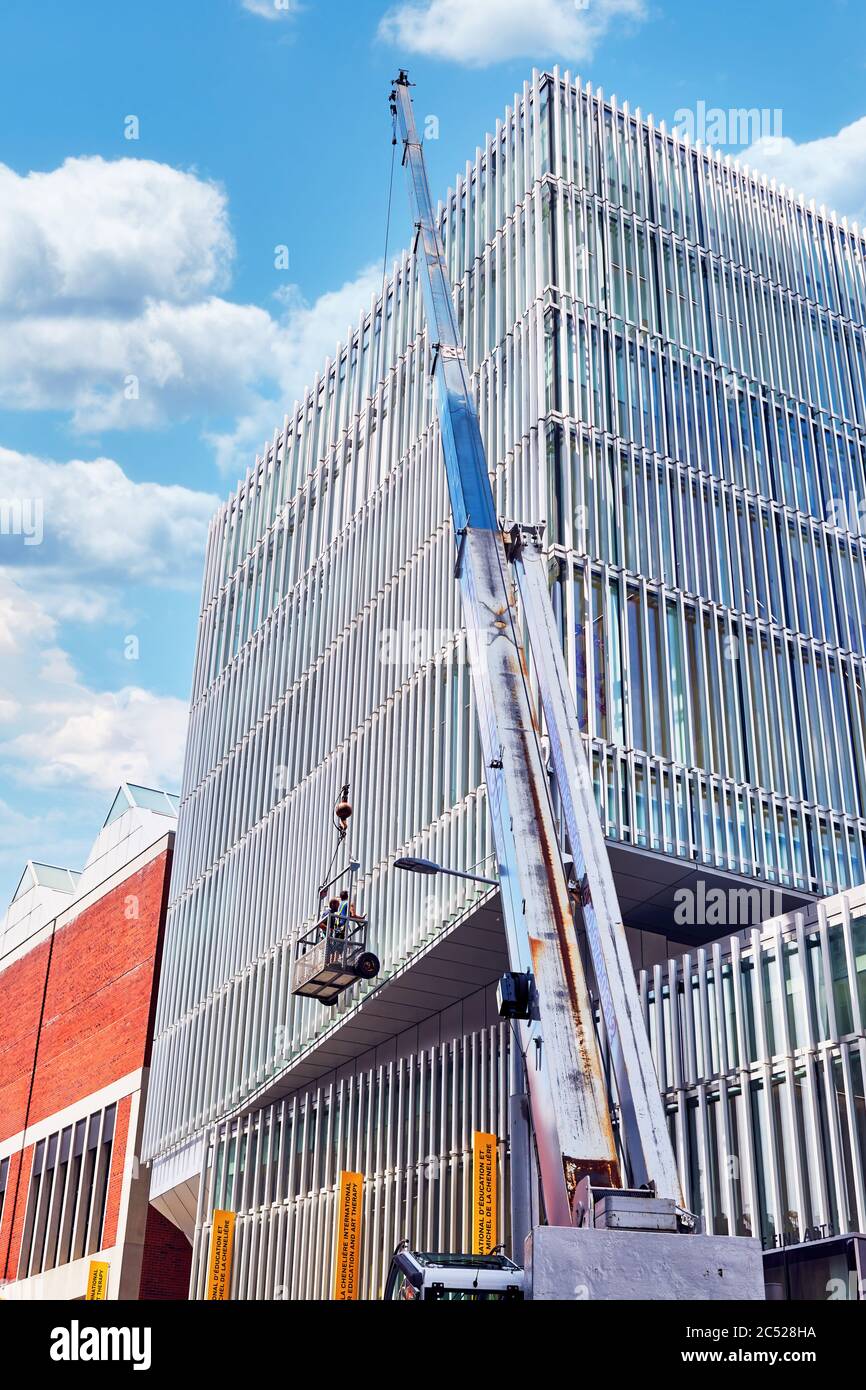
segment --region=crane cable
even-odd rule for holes
[[[337,843],[319,889],[319,903],[323,901],[324,893],[342,845],[347,837],[348,825],[338,823],[335,815],[334,822],[337,833]],[[349,784],[344,784],[334,808],[335,812],[341,800],[348,797]]]
[[[387,262],[389,243],[392,206],[397,139],[396,128],[396,105],[392,92],[392,104],[391,108],[392,122],[392,149],[386,219],[385,240],[383,259],[382,292],[381,290],[383,323],[384,331],[385,309],[385,294],[387,271]]]

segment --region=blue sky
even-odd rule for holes
[[[437,115],[440,137],[426,146],[434,190],[443,192],[533,67],[559,62],[670,124],[681,109],[757,107],[782,110],[783,135],[739,156],[850,216],[866,221],[866,10],[862,0],[761,0],[702,6],[680,0],[426,0],[388,5],[387,0],[149,0],[145,5],[103,0],[0,0],[0,433],[0,502],[17,504],[21,523],[0,528],[0,911],[28,857],[79,867],[122,776],[178,789],[207,518],[365,302],[381,274],[390,147],[386,92],[398,65],[410,67],[419,115]],[[396,184],[391,255],[404,243],[407,213],[401,184]],[[288,270],[274,266],[278,246],[288,248]]]

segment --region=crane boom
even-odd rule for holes
[[[564,871],[528,691],[527,672],[516,621],[514,592],[506,577],[506,558],[441,242],[436,222],[406,74],[395,81],[393,105],[404,147],[403,162],[407,171],[442,443],[457,550],[457,564],[495,849],[498,861],[502,910],[512,971],[533,977],[536,1006],[520,1025],[545,1210],[549,1224],[570,1225],[571,1196],[578,1180],[591,1174],[609,1186],[619,1186],[617,1154],[590,1000],[580,958]]]
[[[578,875],[580,901],[613,1059],[632,1181],[652,1186],[659,1196],[681,1200],[679,1183],[576,715],[544,580],[539,577],[537,537],[508,536],[498,518],[441,240],[434,211],[406,73],[401,71],[394,84],[390,103],[402,141],[428,331],[437,408],[457,550],[457,564],[500,885],[502,910],[512,971],[529,978],[532,1004],[520,1025],[546,1218],[550,1225],[570,1225],[575,1184],[585,1177],[610,1188],[622,1185],[607,1091],[529,689],[527,662],[517,624],[517,595],[507,567],[511,558],[533,646],[568,836]]]
[[[580,912],[590,949],[616,1082],[632,1184],[653,1187],[659,1196],[682,1200],[679,1179],[644,1021],[612,872],[596,804],[593,784],[579,729],[576,707],[548,589],[547,564],[542,552],[540,527],[512,528],[510,553],[520,599],[529,632],[556,783],[579,891]]]

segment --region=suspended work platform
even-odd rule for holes
[[[311,997],[326,1005],[335,1005],[341,994],[359,981],[374,979],[380,971],[380,960],[367,947],[368,919],[355,910],[354,893],[359,863],[352,858],[334,873],[334,864],[345,844],[352,807],[348,799],[349,785],[344,783],[334,809],[334,826],[337,832],[337,845],[324,881],[319,887],[317,902],[318,919],[315,925],[300,934],[296,945],[292,981],[292,994]],[[336,895],[328,898],[329,891]]]
[[[380,966],[378,958],[367,950],[367,919],[357,918],[342,922],[336,917],[329,917],[324,927],[321,922],[298,938],[292,994],[313,997],[328,1005],[334,1005],[343,991],[360,981],[372,979],[378,974]]]

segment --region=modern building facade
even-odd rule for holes
[[[858,230],[711,152],[690,146],[566,74],[534,74],[441,206],[441,229],[501,515],[547,523],[551,586],[636,967],[659,967],[743,924],[699,911],[678,923],[677,898],[765,888],[778,917],[864,880],[866,553],[859,523],[866,495],[866,243]],[[500,1140],[502,1224],[507,1227],[510,1099],[523,1089],[504,1028],[493,1015],[489,988],[505,961],[494,892],[395,872],[394,858],[411,853],[462,869],[493,870],[471,684],[464,649],[445,481],[429,380],[430,354],[413,257],[408,253],[210,527],[145,1145],[157,1204],[196,1241],[194,1291],[201,1292],[210,1213],[223,1202],[244,1213],[233,1279],[238,1296],[314,1296],[329,1289],[335,1179],[352,1162],[365,1174],[365,1293],[376,1296],[389,1243],[406,1234],[452,1248],[465,1242],[470,1134],[487,1124]],[[332,1011],[289,994],[294,941],[314,921],[335,795],[348,780],[355,805],[352,848],[362,867],[360,890],[383,973]],[[710,1172],[704,1130],[676,1130],[685,1175]]]
[[[721,1234],[758,1235],[767,1249],[866,1230],[866,888],[861,886],[680,957],[639,974],[640,985],[652,1048],[687,1200],[706,1230]]]
[[[184,1297],[192,1253],[179,1229],[148,1205],[148,1172],[139,1162],[151,1038],[177,813],[177,798],[155,790],[125,784],[119,789],[82,872],[29,862],[0,927],[0,1271],[3,1299],[83,1299],[95,1264],[102,1271],[101,1296],[109,1299]]]
[[[708,1233],[758,1236],[767,1250],[866,1229],[866,890],[861,887],[638,972],[642,1003],[686,1203]],[[235,1298],[330,1298],[339,1171],[364,1173],[362,1298],[380,1296],[392,1252],[403,1237],[418,1249],[470,1249],[473,1132],[494,1133],[499,1139],[498,1237],[511,1245],[513,1181],[512,1149],[522,1137],[516,1097],[524,1097],[523,1066],[511,1027],[497,1016],[494,991],[487,987],[283,1097],[213,1130],[209,1140],[194,1263],[193,1296],[203,1296],[206,1285],[208,1216],[213,1207],[237,1211]],[[644,954],[660,948],[649,932],[633,944]],[[514,1205],[531,1210],[536,1193],[528,1191]]]

